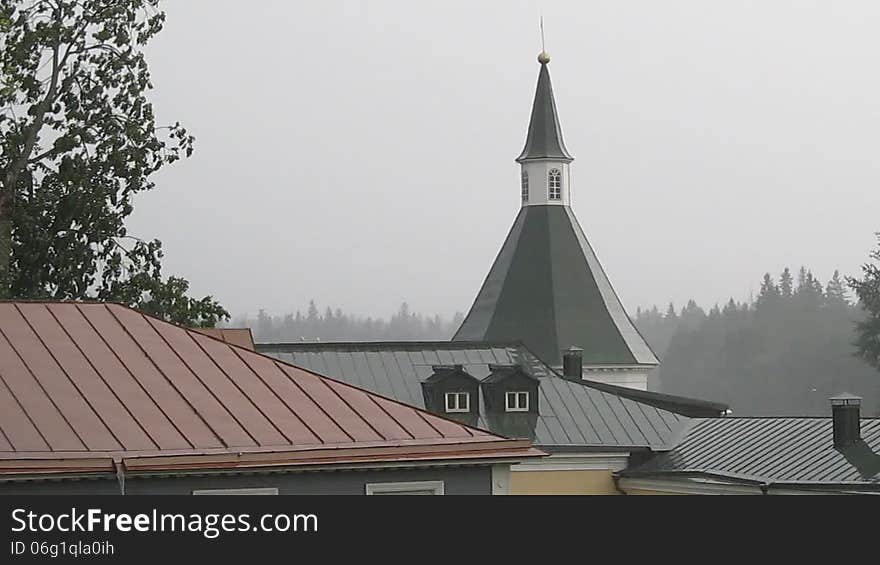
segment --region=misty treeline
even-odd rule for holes
[[[663,362],[653,378],[650,388],[669,393],[721,401],[729,404],[736,415],[829,415],[828,397],[841,392],[850,392],[863,397],[863,414],[880,415],[880,374],[855,355],[856,323],[865,319],[863,309],[848,298],[846,283],[837,271],[824,286],[808,269],[802,268],[794,277],[787,267],[778,277],[764,276],[759,295],[749,302],[730,301],[723,306],[716,305],[706,311],[692,300],[678,311],[671,303],[663,312],[656,308],[637,311],[634,322]]]
[[[341,309],[325,307],[322,312],[312,299],[304,313],[299,311],[278,316],[260,310],[256,317],[242,316],[236,317],[230,325],[234,327],[250,327],[257,342],[321,341],[380,341],[403,340],[449,340],[462,321],[464,316],[459,312],[450,319],[438,315],[430,316],[411,311],[409,306],[405,301],[389,319],[357,316],[344,313]]]

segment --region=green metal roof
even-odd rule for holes
[[[470,311],[452,341],[521,341],[541,359],[554,366],[561,365],[561,351],[572,346],[583,348],[583,363],[601,365],[657,365],[658,360],[628,317],[570,207],[558,205],[523,206]]]
[[[526,142],[522,151],[515,161],[520,162],[537,159],[551,159],[570,162],[574,159],[568,152],[564,144],[548,69],[546,63],[542,63],[539,74]]]

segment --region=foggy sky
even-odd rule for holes
[[[468,310],[519,209],[519,167],[513,161],[523,145],[538,69],[538,15],[544,15],[551,74],[566,145],[572,154],[572,207],[627,309],[694,298],[703,305],[750,297],[763,273],[808,264],[824,283],[835,268],[854,275],[874,244],[873,232],[880,230],[880,33],[880,4],[868,1],[596,1],[580,2],[442,1],[298,2],[282,1],[184,0],[164,3],[169,21],[147,52],[156,89],[152,95],[160,122],[182,121],[196,137],[196,154],[157,174],[158,189],[138,198],[129,231],[165,243],[165,272],[189,278],[195,295],[214,294],[235,315],[263,308],[279,314],[304,307],[311,299],[365,315],[388,315],[405,299],[415,311],[446,314]]]

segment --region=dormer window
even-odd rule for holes
[[[448,413],[466,413],[470,411],[470,394],[466,392],[449,392],[445,394],[445,411]]]
[[[475,425],[479,415],[480,399],[480,381],[466,371],[462,365],[432,365],[433,373],[422,382],[422,389],[425,406],[428,410],[436,414],[445,415],[456,420],[469,425]]]
[[[562,184],[561,177],[561,173],[559,169],[551,169],[548,174],[549,200],[561,200],[561,188]]]
[[[529,412],[529,393],[526,391],[510,391],[505,393],[505,408],[506,412]]]
[[[538,414],[538,393],[539,383],[537,379],[526,371],[524,367],[517,365],[503,365],[489,364],[490,374],[481,381],[484,402],[488,412],[496,414],[519,413]]]
[[[521,175],[521,191],[522,201],[525,203],[529,201],[529,177],[528,172],[524,170]]]

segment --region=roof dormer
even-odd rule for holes
[[[490,374],[481,381],[484,399],[488,411],[492,413],[515,413],[538,414],[538,380],[526,372],[520,365],[489,365]]]
[[[434,365],[432,374],[422,382],[422,390],[426,408],[431,412],[449,417],[469,424],[475,423],[479,413],[479,393],[480,381],[465,371],[461,365]]]

